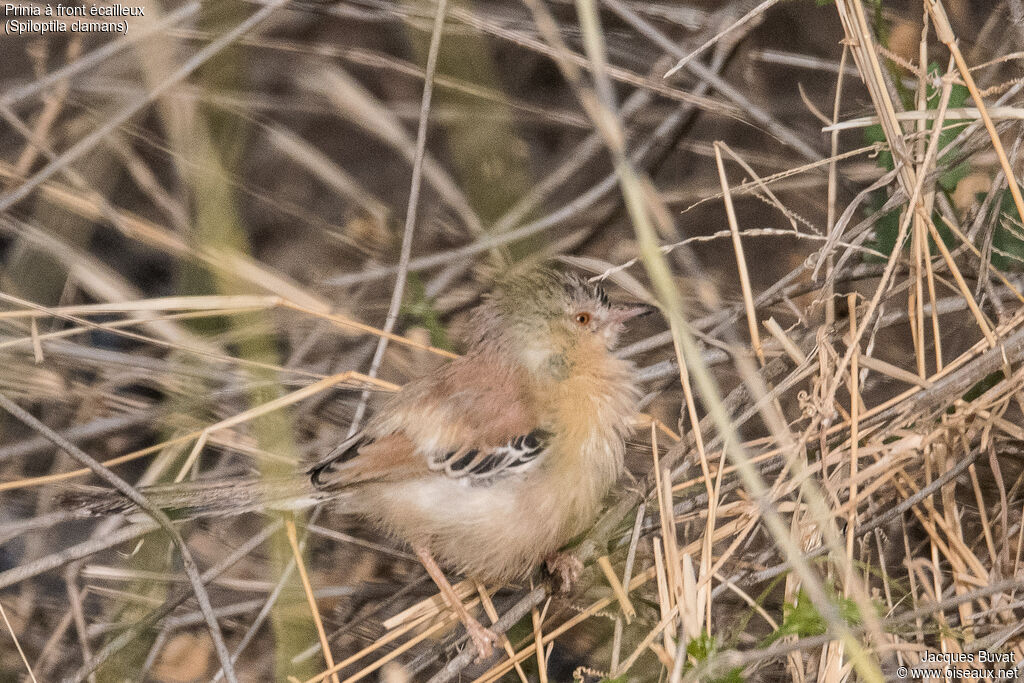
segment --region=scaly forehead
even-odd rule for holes
[[[563,314],[567,308],[593,306],[608,306],[607,294],[600,285],[592,284],[578,275],[562,273],[545,269],[541,269],[509,278],[499,283],[494,296],[495,301],[504,312],[550,316]]]

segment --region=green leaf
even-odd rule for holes
[[[714,637],[706,633],[702,633],[699,637],[692,639],[687,645],[687,654],[693,657],[699,661],[705,661],[715,649],[717,643]]]
[[[882,215],[876,220],[873,237],[867,241],[866,246],[888,257],[893,252],[899,231],[900,209],[895,209]],[[866,214],[870,216],[882,208],[886,200],[884,192],[877,192],[870,199],[867,206]],[[883,262],[887,260],[873,254],[864,254],[863,259],[867,263],[878,262]]]
[[[874,124],[864,129],[863,136],[865,143],[869,145],[877,143],[888,143],[881,124]],[[890,171],[894,169],[894,163],[891,151],[883,150],[878,153],[876,160],[876,164],[885,170]]]
[[[992,241],[993,251],[991,259],[992,265],[1001,270],[1020,269],[1024,258],[1024,230],[1021,226],[1021,220],[1011,193],[1005,189],[1000,203],[999,216],[993,235]]]
[[[947,166],[959,155],[959,149],[950,147],[952,143],[970,122],[964,119],[944,119],[943,129],[940,133],[938,143],[940,152],[937,163],[938,167]],[[926,85],[926,105],[928,110],[936,111],[941,100],[941,89],[934,84],[943,75],[938,63],[933,62],[928,65],[928,81]],[[944,172],[938,180],[940,186],[947,192],[953,192],[959,182],[970,173],[969,162],[963,161]],[[970,96],[967,87],[959,84],[952,84],[947,109],[962,108]],[[935,120],[928,120],[925,127],[930,130],[935,126]]]
[[[899,226],[902,209],[895,209],[878,218],[875,224],[873,237],[867,241],[866,246],[888,257],[892,254],[899,232]],[[957,244],[957,239],[940,213],[934,212],[932,218],[938,232],[944,244],[951,251]],[[880,195],[876,195],[869,210],[869,214],[881,208],[884,197]],[[862,259],[867,263],[878,263],[887,260],[873,254],[865,254]],[[928,236],[929,253],[934,256],[940,253],[932,237]],[[1018,244],[1010,246],[1019,250],[1024,258],[1024,244],[1017,240]],[[1001,235],[1002,239],[1006,239],[1006,235]],[[994,265],[996,261],[994,253],[993,258]]]
[[[798,593],[794,603],[786,603],[783,610],[784,618],[778,629],[767,638],[765,644],[770,644],[783,637],[793,635],[800,637],[807,637],[825,634],[827,630],[827,623],[805,592],[801,589]],[[857,625],[861,623],[859,611],[855,603],[851,600],[837,596],[829,597],[838,605],[841,619],[848,624]]]
[[[426,328],[430,335],[430,342],[432,346],[442,349],[451,350],[451,344],[444,326],[431,300],[426,296],[425,287],[419,277],[414,273],[410,273],[408,277],[405,299],[399,312],[408,318],[411,323]]]
[[[936,211],[933,215],[933,222],[945,246],[951,251],[955,248],[959,242],[941,214]],[[940,253],[934,242],[933,238],[930,235],[928,239],[929,248],[929,252],[933,257]]]
[[[962,180],[970,173],[971,167],[968,161],[963,161],[955,166],[946,170],[939,176],[938,181],[941,188],[948,193],[955,191],[957,185]]]
[[[963,396],[963,400],[967,402],[971,402],[979,397],[987,391],[995,386],[1004,379],[1004,375],[1002,371],[997,371],[990,374],[970,388]]]
[[[719,643],[715,637],[707,633],[703,633],[692,640],[687,644],[687,655],[699,662],[706,662],[719,648]],[[742,668],[734,668],[723,675],[708,679],[709,683],[743,683]],[[692,668],[689,664],[684,668],[684,672]]]

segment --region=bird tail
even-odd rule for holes
[[[248,512],[267,510],[298,510],[315,505],[321,497],[304,476],[273,479],[241,478],[186,482],[139,487],[139,492],[155,505],[177,518],[232,516]],[[136,504],[116,490],[98,487],[77,487],[61,496],[64,508],[98,516],[138,512]]]

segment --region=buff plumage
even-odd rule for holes
[[[611,353],[625,322],[650,310],[649,306],[612,304],[602,288],[575,275],[543,269],[501,279],[471,316],[465,354],[425,376],[410,382],[380,409],[363,430],[304,473],[283,481],[202,482],[183,487],[154,487],[145,491],[157,505],[205,514],[238,512],[260,506],[293,508],[328,501],[339,511],[359,515],[411,545],[463,622],[482,657],[488,655],[496,638],[466,611],[439,568],[440,564],[485,582],[505,582],[521,578],[594,522],[605,496],[622,471],[625,433],[632,421],[637,393],[630,364]],[[94,501],[94,511],[120,511],[108,499],[106,508]]]

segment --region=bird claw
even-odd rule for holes
[[[491,630],[483,626],[474,619],[465,624],[467,632],[477,652],[477,661],[484,661],[490,658],[493,653],[494,647],[498,642],[498,636]]]
[[[561,581],[560,592],[565,593],[569,593],[573,585],[579,578],[583,571],[584,567],[581,561],[574,555],[570,553],[553,553],[545,559],[545,565],[549,573],[553,576],[558,577]]]

